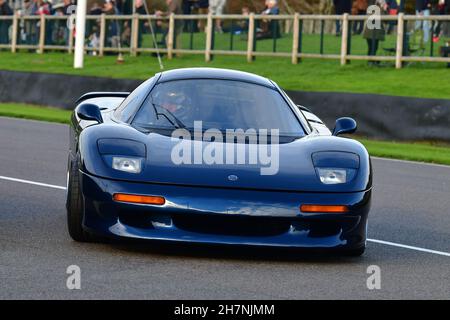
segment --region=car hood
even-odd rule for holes
[[[96,143],[85,143],[81,141],[82,167],[87,173],[106,178],[136,182],[222,188],[235,188],[300,192],[354,192],[366,190],[371,187],[371,177],[370,158],[365,149],[359,142],[349,139],[330,136],[320,136],[310,135],[291,142],[273,145],[237,144],[183,140],[156,133],[138,133],[133,129],[115,127],[115,138],[110,129],[102,129],[99,125],[97,130],[88,128],[81,136],[80,140],[97,141],[108,133],[108,138],[133,140],[145,146],[145,156],[141,173],[137,174],[128,173],[112,169],[107,163],[104,156],[100,155]],[[349,152],[357,154],[360,160],[359,168],[354,178],[348,183],[337,185],[325,185],[321,183],[317,175],[312,159],[312,154],[320,151],[337,151]],[[234,148],[235,154],[239,148],[245,156],[245,163],[210,163],[209,159],[202,156],[212,150],[222,150],[228,155],[227,149]],[[249,163],[249,154],[259,147],[258,151],[270,157],[261,160],[259,155],[257,163]],[[186,155],[183,151],[182,143],[195,144],[190,155]],[[183,155],[187,161],[180,162]]]
[[[176,139],[158,134],[151,133],[148,137],[147,148],[147,155],[143,172],[140,176],[141,182],[155,182],[171,184],[206,186],[210,187],[297,191],[359,191],[367,189],[367,181],[361,183],[357,178],[344,186],[326,186],[320,182],[313,164],[311,155],[315,152],[322,151],[325,143],[331,137],[314,139],[308,138],[301,138],[289,143],[279,144],[243,144],[197,141]],[[330,139],[335,141],[331,150],[343,150],[360,153],[359,148],[352,148],[347,142],[339,144],[339,139]],[[237,153],[246,156],[240,158],[239,164]],[[230,150],[234,151],[234,157],[230,157]],[[226,156],[235,160],[227,161]],[[249,161],[252,155],[254,161]]]

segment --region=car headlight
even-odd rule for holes
[[[359,156],[355,153],[335,151],[324,151],[320,152],[312,153],[312,160],[318,177],[323,184],[331,185],[349,183],[356,175],[357,171],[359,168]]]
[[[129,173],[138,174],[143,170],[144,170],[146,154],[146,148],[145,144],[138,141],[123,139],[103,138],[98,140],[97,139],[98,150],[104,161],[107,166],[116,170]]]
[[[350,180],[354,174],[354,170],[350,169],[336,168],[317,168],[317,170],[319,177],[320,181],[324,184],[340,184],[345,183]]]
[[[118,170],[131,173],[140,173],[141,171],[141,159],[139,158],[125,157],[118,157],[114,156],[112,159],[112,168]]]

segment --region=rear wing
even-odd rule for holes
[[[125,98],[131,93],[129,92],[88,92],[76,100],[76,104],[80,104],[79,103],[88,99],[95,98],[108,97],[112,97]]]

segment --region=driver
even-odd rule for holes
[[[192,103],[191,98],[185,95],[184,92],[171,90],[160,94],[158,93],[154,98],[155,104],[165,109],[178,118],[183,122],[190,119],[189,115],[192,113]]]

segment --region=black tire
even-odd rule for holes
[[[68,177],[66,205],[67,213],[67,218],[68,230],[69,234],[73,240],[80,242],[90,242],[94,241],[93,237],[89,233],[83,229],[82,225],[84,214],[84,203],[80,187],[79,174],[77,164],[73,162],[69,164],[69,173]]]
[[[345,256],[353,257],[357,257],[362,256],[365,251],[366,247],[365,245],[359,248],[353,249],[351,249],[345,250],[344,253]]]

